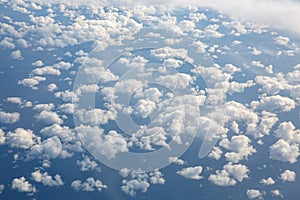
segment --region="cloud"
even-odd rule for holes
[[[91,160],[90,159],[89,157],[84,155],[83,158],[83,160],[77,160],[76,164],[77,162],[77,164],[80,168],[80,170],[84,172],[89,171],[95,170],[100,171],[100,169],[98,165],[95,161]]]
[[[203,170],[202,166],[196,166],[194,167],[183,168],[182,170],[175,172],[178,174],[188,179],[193,179],[198,180],[202,178],[203,177],[199,175],[202,173],[202,168]]]
[[[63,122],[63,121],[59,116],[57,113],[50,111],[44,110],[35,116],[37,120],[37,121],[41,121],[47,124],[62,124]]]
[[[22,128],[18,128],[11,132],[8,132],[6,138],[7,142],[11,147],[15,148],[19,148],[28,149],[41,139],[33,134],[32,130],[28,130]]]
[[[11,188],[14,190],[16,190],[20,192],[24,192],[29,194],[30,195],[38,191],[36,189],[31,183],[24,178],[26,177],[21,177],[19,178],[14,178],[12,181]]]
[[[120,175],[125,178],[128,178],[128,180],[124,180],[123,179],[121,188],[123,192],[131,196],[135,196],[137,191],[141,191],[143,193],[147,192],[148,188],[150,187],[150,183],[153,184],[165,184],[165,178],[164,180],[163,175],[159,170],[155,170],[151,172],[146,173],[141,170],[139,170],[133,171],[126,168],[122,168],[119,172]]]
[[[241,182],[244,180],[242,179],[248,178],[248,174],[249,172],[248,168],[244,165],[240,164],[235,164],[229,163],[223,166],[223,170],[218,170],[217,169],[216,174],[211,174],[208,179],[210,181],[216,185],[221,186],[225,186],[223,187],[229,186],[233,186],[237,184],[237,182]]]
[[[11,124],[15,123],[20,120],[20,114],[16,112],[10,113],[2,111],[0,111],[0,122],[2,123]]]
[[[260,183],[264,185],[274,185],[275,183],[275,181],[270,177],[269,177],[265,179],[261,179]]]
[[[66,158],[71,156],[73,154],[71,154],[65,149],[60,140],[57,136],[53,136],[53,137],[48,138],[45,140],[40,144],[36,144],[31,147],[29,152],[27,155],[27,160],[39,158],[44,159],[45,159]]]
[[[169,157],[168,159],[170,163],[174,163],[179,165],[183,165],[187,163],[183,160],[177,157]]]
[[[286,181],[290,182],[294,182],[296,179],[296,173],[293,171],[289,170],[285,170],[282,174],[281,172],[280,179],[284,182],[288,182]]]
[[[96,179],[96,181],[93,177],[89,177],[83,182],[80,180],[75,180],[71,183],[71,187],[75,190],[78,191],[83,190],[81,191],[86,191],[91,192],[95,190],[95,189],[100,192],[104,189],[107,189],[107,186],[102,183],[102,181]]]
[[[281,139],[271,146],[270,147],[270,156],[268,156],[272,159],[285,162],[293,163],[297,162],[297,158],[299,155],[299,148],[298,144],[290,144],[284,140],[282,139]]]
[[[52,177],[46,172],[43,173],[39,170],[32,172],[31,175],[32,180],[39,182],[46,186],[52,186],[50,187],[57,186],[61,186],[65,183],[62,180],[60,175],[58,174],[57,174],[53,177]]]
[[[221,146],[231,151],[232,152],[229,152],[225,153],[226,160],[232,162],[236,163],[245,158],[246,158],[256,152],[256,150],[249,144],[251,141],[247,136],[243,135],[232,136],[231,140],[225,139],[224,139],[220,142],[220,146]]]
[[[248,198],[248,199],[252,200],[256,199],[257,200],[261,200],[263,199],[263,195],[262,194],[259,190],[255,189],[248,189],[246,193]]]
[[[12,59],[18,60],[22,60],[23,58],[22,56],[22,52],[20,50],[16,50],[12,52],[10,56]]]
[[[290,111],[295,108],[296,104],[295,101],[287,97],[285,97],[278,95],[274,95],[276,96],[262,96],[260,100],[261,101],[253,101],[251,102],[251,106],[255,109],[260,110],[264,110],[272,112],[286,112]]]

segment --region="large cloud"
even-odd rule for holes
[[[300,17],[300,7],[299,2],[290,0],[245,0],[241,1],[237,0],[193,0],[189,1],[181,0],[174,0],[171,5],[170,2],[166,0],[141,0],[137,1],[129,0],[118,0],[110,1],[112,0],[107,0],[100,3],[96,2],[97,5],[130,5],[128,6],[137,5],[163,5],[170,9],[182,6],[192,5],[197,6],[203,6],[212,8],[220,11],[225,14],[243,21],[250,21],[255,22],[261,24],[266,24],[272,27],[290,31],[300,34],[300,24],[297,22]],[[48,1],[44,0],[34,0],[38,2],[50,3],[48,2],[57,3],[78,4],[91,5],[95,5],[95,2],[91,0],[73,0],[75,1],[67,0],[52,0]]]

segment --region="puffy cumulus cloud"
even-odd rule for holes
[[[28,130],[22,128],[18,128],[11,132],[8,132],[6,138],[7,142],[11,147],[15,148],[19,148],[28,149],[35,144],[40,141],[40,138],[35,135],[32,130],[28,129]]]
[[[163,175],[159,170],[155,170],[151,172],[146,173],[140,170],[134,171],[130,170],[126,168],[124,168],[119,171],[119,174],[123,177],[128,179],[123,180],[121,188],[123,192],[131,196],[135,196],[137,191],[142,191],[140,192],[145,193],[147,191],[151,184],[165,184],[165,178],[164,180]]]
[[[283,198],[283,196],[280,191],[281,190],[276,189],[271,191],[272,196],[276,197],[280,197]]]
[[[93,177],[89,177],[84,181],[79,180],[75,180],[71,183],[71,187],[75,190],[78,191],[83,190],[81,191],[86,191],[91,192],[97,190],[99,192],[100,192],[104,189],[107,189],[107,186],[103,184],[101,180],[94,179]]]
[[[35,116],[38,122],[39,121],[44,122],[44,123],[49,124],[62,124],[63,122],[63,121],[59,116],[57,113],[50,111],[44,110]]]
[[[108,158],[114,158],[116,154],[122,152],[126,152],[128,151],[128,147],[126,139],[120,134],[115,131],[109,131],[108,135],[103,133],[103,129],[101,129],[97,126],[92,127],[90,126],[84,126],[82,125],[76,128],[77,133],[78,132],[79,136],[85,145],[90,151],[96,155],[102,155],[107,157]]]
[[[33,89],[37,89],[37,85],[41,82],[46,80],[46,78],[44,77],[38,76],[34,76],[30,78],[26,78],[19,81],[18,84],[22,85],[26,87],[29,87]]]
[[[65,91],[61,91],[54,93],[54,95],[56,98],[60,98],[65,102],[73,102],[71,101],[75,102],[78,101],[78,97],[76,93],[72,91],[67,90]]]
[[[37,104],[33,106],[33,110],[36,110],[40,112],[44,110],[49,111],[53,110],[55,107],[53,103],[48,103],[50,104]]]
[[[275,183],[275,181],[270,177],[269,177],[265,179],[261,179],[260,182],[261,184],[266,185],[274,185]]]
[[[53,92],[53,91],[58,89],[57,85],[53,83],[51,85],[50,83],[47,87],[47,89],[49,92]]]
[[[4,131],[1,129],[0,130],[0,145],[4,144],[6,141],[6,139]]]
[[[293,171],[289,170],[285,170],[284,172],[280,174],[280,179],[284,182],[294,182],[296,179],[296,173]]]
[[[287,37],[279,36],[275,38],[274,37],[275,43],[275,44],[280,45],[287,45],[289,43],[290,39]]]
[[[74,65],[68,62],[62,61],[60,61],[60,62],[53,65],[53,68],[67,70],[69,69]]]
[[[248,168],[244,165],[240,164],[235,164],[229,163],[223,166],[223,170],[218,170],[217,169],[216,174],[211,174],[208,179],[210,181],[216,185],[221,186],[233,186],[237,184],[237,182],[241,182],[244,180],[242,179],[248,178],[248,174],[249,172]]]
[[[212,151],[207,155],[209,158],[214,158],[212,159],[219,160],[221,157],[223,152],[222,151],[219,147],[213,147]]]
[[[54,68],[50,66],[44,66],[46,67],[37,68],[32,71],[32,74],[37,75],[52,75],[59,76],[61,74],[59,70]]]
[[[128,180],[130,181],[124,180],[123,183],[124,184],[121,188],[123,192],[131,196],[135,196],[136,195],[136,191],[138,190],[144,193],[147,191],[150,186],[150,184],[146,181],[144,180],[134,179],[132,180]]]
[[[247,136],[243,135],[240,135],[236,136],[232,136],[232,137],[229,141],[227,138],[222,140],[220,143],[220,147],[221,146],[231,151],[232,152],[226,152],[225,155],[226,160],[232,162],[236,163],[245,158],[246,158],[256,152],[256,150],[249,144],[251,141]]]
[[[246,193],[248,198],[248,199],[252,200],[256,199],[257,200],[261,200],[263,199],[263,195],[259,190],[255,189],[248,189]]]
[[[295,143],[299,144],[300,142],[300,130],[295,128],[294,124],[293,123],[289,121],[290,122],[282,122],[275,131],[275,136],[278,138],[284,139],[286,141],[290,143]]]
[[[61,178],[61,175],[57,174],[53,177],[51,176],[46,172],[43,173],[39,170],[37,170],[31,173],[31,179],[37,182],[42,183],[43,185],[52,187],[55,186],[62,186],[64,183]]]
[[[174,163],[179,165],[183,165],[187,163],[183,160],[177,157],[169,157],[168,160],[170,163]]]
[[[232,101],[225,103],[226,109],[226,113],[225,117],[226,123],[231,123],[235,121],[242,122],[246,125],[247,129],[245,130],[249,133],[253,132],[256,129],[259,118],[257,114],[248,108],[244,105],[238,102]],[[238,127],[235,129],[238,130]]]
[[[86,124],[84,125],[96,126],[102,124],[107,124],[109,120],[115,120],[116,118],[116,113],[109,110],[108,111],[96,108],[95,109],[87,110],[82,109],[80,110],[76,110],[75,115],[81,123]]]
[[[63,104],[59,106],[59,109],[63,112],[67,114],[73,114],[75,110],[75,105],[71,103],[65,103],[67,104]]]
[[[94,160],[89,160],[91,159],[87,156],[83,155],[83,159],[81,160],[77,160],[77,162],[76,162],[78,166],[79,166],[81,171],[85,172],[86,171],[90,171],[95,170],[100,171],[100,169],[98,165]]]
[[[7,102],[11,103],[16,104],[22,108],[26,107],[30,107],[32,106],[32,102],[30,101],[25,100],[20,97],[8,97],[6,98]]]
[[[16,112],[9,113],[9,112],[0,111],[0,122],[2,123],[11,124],[15,123],[20,120],[20,114]]]
[[[7,102],[16,104],[21,105],[22,103],[22,98],[18,97],[9,97],[5,100],[7,100]]]
[[[275,144],[271,145],[269,149],[270,151],[270,156],[268,156],[272,159],[285,162],[293,163],[297,162],[297,158],[299,155],[299,148],[298,144],[290,144],[284,140],[283,139],[279,139]]]
[[[13,49],[17,46],[14,44],[13,38],[5,37],[4,38],[4,39],[0,41],[0,47],[4,48]]]
[[[40,143],[41,144],[36,144],[31,147],[30,150],[27,155],[27,160],[30,160],[38,158],[45,159],[65,158],[69,157],[73,154],[71,154],[65,149],[64,149],[62,144],[60,140],[57,136],[53,136],[53,137],[48,138]]]
[[[16,51],[12,51],[12,53],[10,55],[11,58],[17,60],[22,60],[23,59],[22,54],[23,53],[19,50],[14,50]]]
[[[256,131],[258,132],[253,131],[255,136],[259,138],[263,137],[265,135],[269,135],[271,131],[272,128],[278,120],[278,118],[276,114],[265,111],[262,111],[260,116],[259,127],[258,125],[259,131]]]
[[[35,186],[30,183],[30,182],[25,179],[25,177],[21,177],[19,178],[15,178],[12,180],[11,187],[14,190],[16,190],[20,192],[24,192],[29,194],[30,195],[31,195],[37,192],[37,190]]]
[[[276,96],[262,96],[259,101],[253,101],[251,102],[251,106],[255,109],[260,110],[264,110],[272,112],[286,112],[290,111],[294,109],[296,105],[295,101],[287,97],[285,97],[278,95],[274,95]]]
[[[33,65],[31,66],[38,67],[42,67],[44,64],[42,60],[37,60],[31,64]]]
[[[193,179],[198,180],[202,178],[201,174],[203,169],[202,166],[196,166],[192,167],[184,168],[182,170],[175,172],[178,174],[188,179]]]
[[[280,91],[285,90],[288,86],[288,85],[287,81],[283,75],[279,73],[274,76],[271,77],[267,76],[256,76],[255,78],[255,82],[262,86],[261,87],[259,90],[259,92],[263,92],[269,95],[275,95],[279,93]]]

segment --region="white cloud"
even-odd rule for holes
[[[219,160],[221,157],[223,152],[222,151],[219,147],[213,147],[212,151],[208,154],[208,157],[211,158],[216,159],[214,160]]]
[[[45,81],[46,79],[45,77],[37,76],[33,76],[35,77],[27,78],[23,79],[18,82],[18,84],[28,87],[29,87],[33,89],[37,89],[37,87],[36,87],[41,81]]]
[[[52,187],[55,186],[61,186],[65,183],[62,180],[60,175],[58,174],[57,174],[53,177],[47,174],[49,173],[45,172],[43,173],[39,170],[37,170],[33,172],[32,171],[31,176],[32,180],[42,183],[43,185]]]
[[[248,198],[248,199],[252,200],[254,199],[258,200],[262,200],[263,199],[263,195],[262,194],[259,190],[255,189],[248,189],[246,193]]]
[[[80,165],[80,170],[84,172],[86,171],[90,171],[95,170],[100,171],[100,168],[99,168],[97,163],[95,161],[91,160],[90,159],[89,157],[84,155],[83,158],[83,160],[77,160],[77,162],[76,162],[79,167]]]
[[[33,145],[30,149],[30,151],[27,155],[27,159],[29,160],[38,158],[45,159],[65,158],[69,157],[73,154],[71,154],[65,149],[64,149],[62,144],[60,140],[57,136],[53,136],[53,137],[48,138],[41,143],[42,144],[37,144]]]
[[[22,102],[22,98],[18,97],[9,97],[5,100],[7,100],[7,102],[16,104],[21,105],[23,101]]]
[[[34,105],[33,110],[36,110],[40,112],[44,110],[49,111],[53,110],[55,106],[54,105],[53,103],[48,103],[50,104],[38,104]]]
[[[285,170],[282,174],[281,172],[280,179],[284,182],[288,182],[286,181],[290,182],[294,182],[296,179],[296,173],[293,171],[289,170]]]
[[[71,187],[75,190],[78,191],[83,190],[81,191],[86,191],[91,192],[95,190],[95,189],[100,192],[104,189],[107,189],[107,186],[103,184],[101,180],[94,179],[93,177],[89,177],[83,182],[80,180],[75,180],[71,183]]]
[[[34,62],[33,61],[32,66],[38,67],[42,67],[44,64],[42,60],[38,60]]]
[[[58,89],[57,85],[53,83],[51,85],[50,83],[47,87],[48,91],[51,92],[57,89]]]
[[[4,144],[6,141],[6,139],[4,131],[0,128],[0,145]]]
[[[13,49],[15,48],[15,44],[13,42],[13,38],[5,37],[0,43],[0,47],[4,48]]]
[[[168,159],[170,163],[174,163],[179,165],[183,165],[187,163],[183,160],[177,157],[169,157]]]
[[[73,114],[75,109],[75,105],[71,103],[66,103],[68,104],[63,104],[59,106],[59,109],[63,112],[67,114]]]
[[[251,141],[247,136],[243,135],[239,135],[237,136],[232,136],[231,140],[225,139],[224,139],[220,142],[220,146],[221,146],[231,151],[232,152],[229,152],[225,153],[225,157],[227,161],[228,161],[236,163],[245,158],[247,159],[248,156],[251,155],[257,151],[249,144]]]
[[[300,130],[295,128],[295,127],[292,122],[288,121],[290,122],[282,122],[275,131],[275,136],[278,138],[284,139],[284,140],[289,142],[290,143],[300,143]]]
[[[265,179],[261,179],[260,183],[264,185],[274,185],[275,183],[275,181],[270,177],[269,177]]]
[[[254,109],[263,110],[264,110],[272,112],[276,111],[279,112],[286,112],[290,111],[295,108],[296,104],[295,101],[287,97],[285,97],[278,95],[274,95],[276,96],[262,96],[260,100],[258,101],[253,101],[252,100],[251,105]]]
[[[270,147],[270,156],[268,156],[272,159],[285,162],[293,163],[297,162],[297,158],[299,155],[299,148],[297,144],[290,144],[284,140],[282,139],[281,139],[271,146]]]
[[[273,40],[275,40],[275,44],[282,45],[287,45],[289,42],[290,41],[288,37],[278,36],[280,37],[277,37]]]
[[[11,185],[11,188],[20,192],[25,192],[31,194],[35,193],[36,192],[37,192],[36,188],[30,183],[24,178],[26,177],[22,177],[18,178],[14,178]]]
[[[0,111],[0,122],[2,123],[11,124],[15,123],[20,120],[20,114],[16,112],[10,113],[2,111]]]
[[[122,191],[131,196],[133,196],[135,195],[137,190],[139,190],[144,193],[147,191],[150,186],[150,184],[146,181],[145,180],[133,179],[128,181],[124,180],[123,183],[124,185],[121,187]]]
[[[63,121],[59,116],[57,113],[50,111],[44,110],[35,116],[37,120],[37,121],[41,121],[47,124],[62,124],[63,122]]]
[[[59,76],[61,74],[59,70],[54,68],[50,66],[44,66],[46,67],[36,68],[31,72],[35,75],[52,75]]]
[[[120,134],[119,134],[115,131],[109,131],[109,133],[105,135],[103,133],[103,129],[101,129],[97,126],[92,127],[90,126],[84,126],[82,125],[76,128],[76,129],[82,141],[88,148],[93,153],[97,155],[102,155],[107,157],[108,158],[114,158],[117,153],[122,152],[127,152],[128,150],[126,138],[125,138]]]
[[[198,180],[202,178],[201,174],[203,169],[202,166],[196,166],[192,167],[184,168],[182,170],[175,172],[178,174],[188,179],[193,179]]]
[[[283,196],[280,191],[281,190],[276,189],[271,191],[272,196],[279,197],[283,198]]]
[[[11,58],[17,60],[22,60],[23,59],[22,54],[23,53],[19,50],[15,50],[17,51],[13,51],[10,55]]]
[[[216,174],[211,174],[208,179],[210,181],[216,185],[221,186],[233,186],[237,184],[237,181],[242,183],[243,179],[248,178],[248,174],[249,172],[248,168],[244,165],[240,164],[235,164],[229,163],[223,166],[223,170],[218,170],[217,169]]]
[[[19,148],[28,149],[41,139],[33,134],[32,130],[29,130],[28,128],[28,130],[21,128],[17,128],[12,132],[8,132],[6,138],[6,139],[9,145],[14,148]]]

